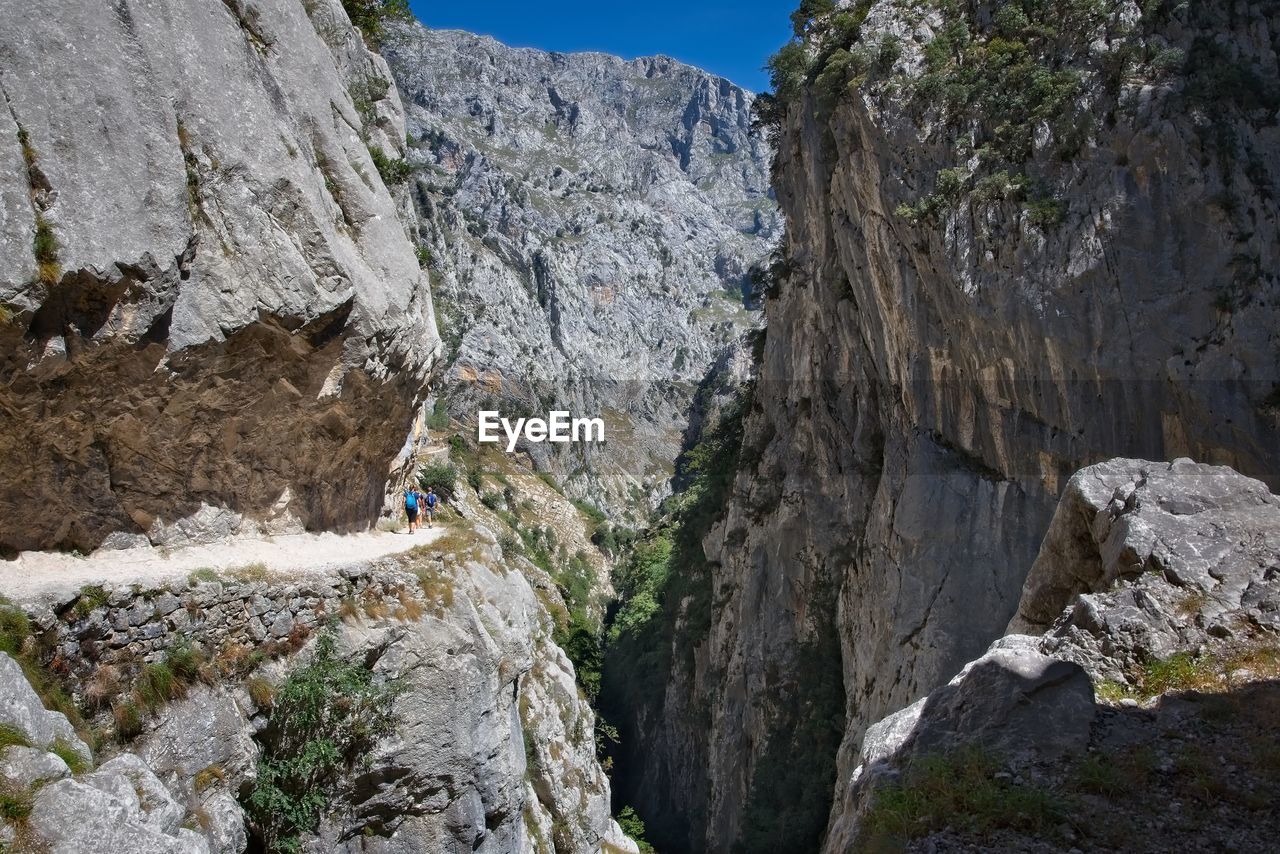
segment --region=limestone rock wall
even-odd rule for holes
[[[1214,781],[1221,792],[1268,791],[1275,771],[1250,759],[1259,722],[1275,708],[1276,627],[1280,616],[1280,501],[1264,484],[1227,468],[1180,459],[1170,463],[1114,458],[1081,470],[1066,484],[1051,527],[1028,574],[1017,618],[984,656],[966,664],[950,682],[868,728],[843,797],[834,811],[826,851],[845,851],[875,846],[884,832],[868,820],[880,789],[900,782],[913,759],[975,746],[1032,785],[1071,789],[1071,766],[1088,761],[1122,765],[1135,748],[1160,756],[1161,745],[1181,738],[1183,752],[1211,750],[1224,770]],[[1156,849],[1183,841],[1209,848],[1242,844],[1271,832],[1271,814],[1255,808],[1243,816],[1216,811],[1188,820],[1167,821],[1165,788],[1186,784],[1180,769],[1166,755],[1160,761],[1163,780],[1130,787],[1156,797],[1119,795],[1085,807],[1074,823],[1085,839],[1066,837],[1082,848],[1106,845],[1111,828],[1145,824]],[[1032,835],[1042,844],[1064,841],[1061,829],[1048,828],[1018,839],[986,839],[985,846],[1020,851]],[[1158,664],[1182,661],[1185,672],[1162,683],[1151,678]]]
[[[315,834],[303,839],[304,850],[360,852],[635,852],[610,815],[609,781],[596,758],[594,713],[575,681],[573,665],[553,641],[552,608],[564,609],[554,584],[523,558],[508,563],[490,535],[478,528],[475,538],[364,566],[292,577],[196,577],[187,587],[87,589],[69,601],[33,610],[34,624],[50,669],[76,688],[75,699],[104,722],[146,665],[166,662],[177,648],[199,650],[201,675],[183,697],[142,715],[141,730],[111,762],[137,762],[177,811],[166,833],[194,834],[214,852],[243,852],[248,838],[237,798],[254,779],[259,748],[253,738],[268,714],[253,683],[277,684],[308,655],[308,641],[323,623],[335,622],[340,654],[364,661],[379,680],[399,680],[403,687],[394,704],[395,731],[343,779]],[[70,810],[109,814],[114,807],[78,788],[93,783],[79,776],[50,795],[38,794],[36,814],[56,817]],[[31,712],[29,729],[48,743],[60,731],[79,742],[59,714]],[[88,851],[79,835],[57,850]]]
[[[439,345],[427,282],[368,149],[372,144],[397,157],[404,148],[403,113],[383,60],[368,49],[336,0],[230,0],[224,3],[125,0],[115,4],[61,3],[35,16],[20,2],[0,7],[8,24],[0,35],[0,298],[4,355],[0,359],[1,450],[10,461],[0,482],[14,509],[0,521],[0,543],[6,550],[56,547],[89,550],[113,536],[166,542],[272,529],[361,527],[377,517],[388,467],[404,441],[424,378]],[[200,515],[200,523],[175,536],[174,524]]]
[[[705,716],[683,725],[651,713],[641,718],[650,749],[636,789],[644,816],[675,815],[673,838],[694,849],[745,838],[748,850],[767,850],[771,836],[751,830],[763,806],[791,799],[769,759],[786,756],[835,782],[838,803],[866,726],[941,684],[1003,632],[1065,481],[1081,465],[1118,454],[1168,460],[1186,454],[1277,483],[1275,387],[1280,375],[1275,251],[1277,234],[1275,107],[1277,19],[1271,7],[1243,4],[1142,18],[1133,3],[1105,3],[1101,19],[1056,19],[1058,61],[1080,76],[1062,121],[1033,123],[1025,159],[984,166],[1013,126],[967,110],[974,103],[995,110],[1024,93],[1017,81],[947,109],[950,57],[995,33],[990,6],[966,3],[931,6],[878,2],[842,5],[843,23],[816,22],[779,113],[775,187],[789,222],[776,296],[766,302],[768,338],[736,488],[722,524],[704,543],[715,566],[715,622],[696,652],[696,669],[673,676],[666,698],[692,698]],[[1258,100],[1236,88],[1209,102],[1195,59],[1209,44],[1227,44],[1241,80],[1261,81]],[[844,708],[811,708],[815,674],[839,674]],[[1138,44],[1179,60],[1172,74],[1119,61]],[[686,808],[661,782],[707,780]],[[1017,167],[1034,189],[993,191]],[[827,23],[846,34],[844,54],[829,49]],[[835,634],[839,648],[816,663],[810,654]],[[952,47],[930,53],[927,46],[948,31]],[[840,741],[837,768],[822,764]],[[1083,127],[1075,149],[1059,143]]]
[[[405,101],[413,175],[407,183],[421,221],[418,236],[426,254],[449,347],[442,402],[455,417],[473,422],[477,408],[497,408],[516,417],[559,408],[606,419],[607,446],[526,446],[541,470],[561,475],[573,494],[642,523],[650,506],[662,498],[683,439],[695,390],[719,357],[762,319],[748,270],[775,246],[782,227],[768,178],[769,145],[749,132],[754,95],[729,81],[663,56],[626,60],[598,53],[563,54],[509,47],[483,36],[412,26],[399,27],[384,48]]]

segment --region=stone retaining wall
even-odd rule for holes
[[[405,570],[397,560],[384,561],[314,574],[270,577],[248,569],[209,581],[195,574],[187,583],[155,588],[130,587],[84,587],[79,596],[37,621],[53,670],[70,678],[78,694],[84,688],[75,681],[89,678],[100,665],[109,664],[124,672],[163,660],[170,651],[186,645],[197,646],[212,663],[230,669],[251,656],[257,661],[299,649],[310,635],[328,620],[359,615],[407,617],[433,605],[418,576]]]

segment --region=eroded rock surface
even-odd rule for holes
[[[11,461],[0,481],[12,509],[0,521],[0,546],[7,550],[60,547],[88,552],[114,535],[175,545],[251,532],[361,527],[377,518],[389,464],[403,443],[423,381],[438,346],[429,290],[397,212],[370,156],[370,145],[397,156],[404,148],[403,114],[384,61],[368,50],[337,0],[166,1],[157,3],[65,3],[34,17],[16,1],[1,4],[0,81],[6,106],[0,113],[0,302],[3,306],[0,451]]]
[[[443,403],[455,416],[471,422],[482,405],[515,417],[559,408],[605,419],[607,446],[526,445],[541,469],[567,477],[571,492],[615,511],[631,510],[634,524],[664,495],[697,386],[724,350],[761,321],[749,269],[775,246],[781,224],[767,176],[770,147],[750,130],[753,95],[730,82],[663,56],[628,61],[598,53],[564,54],[506,47],[488,37],[410,26],[399,28],[384,49],[406,102],[412,173],[408,185],[421,221],[418,234],[433,278],[451,357]]]
[[[1066,480],[1082,466],[1117,455],[1169,460],[1188,455],[1276,484],[1277,285],[1275,171],[1277,159],[1275,10],[1264,6],[1160,8],[1146,18],[1135,3],[1102,3],[1046,22],[1060,37],[1047,41],[980,6],[927,7],[884,0],[816,20],[773,113],[778,128],[775,188],[789,224],[776,299],[767,299],[768,337],[735,496],[705,548],[713,565],[715,616],[707,634],[670,657],[679,664],[664,693],[633,717],[631,738],[644,743],[635,780],[625,791],[675,846],[714,848],[742,838],[749,824],[801,800],[777,775],[797,755],[816,773],[827,773],[831,727],[843,730],[835,780],[849,780],[866,726],[940,686],[1005,630]],[[997,39],[1016,40],[1074,93],[1040,124],[1015,115],[1035,87],[995,78]],[[1224,61],[1259,86],[1204,94]],[[808,707],[824,674],[841,684],[844,701]],[[782,837],[780,818],[746,850],[771,850]],[[1163,69],[1148,65],[1136,48],[1188,60]],[[1230,59],[1214,59],[1213,47],[1230,44]],[[814,819],[813,846],[825,832]]]

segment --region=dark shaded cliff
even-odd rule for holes
[[[1067,476],[1083,465],[1116,455],[1164,459],[1189,456],[1277,483],[1278,265],[1277,11],[1274,6],[1016,2],[948,3],[806,3],[796,19],[800,38],[774,59],[776,98],[761,111],[776,136],[775,188],[789,224],[773,294],[766,303],[768,333],[753,407],[745,419],[743,462],[722,517],[703,540],[715,610],[704,633],[676,634],[667,684],[627,722],[640,742],[627,791],[679,848],[756,851],[820,847],[833,788],[839,803],[866,726],[938,686],[1003,632]],[[844,688],[839,703],[823,702],[833,678]]]

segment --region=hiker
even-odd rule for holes
[[[424,501],[425,505],[428,525],[429,529],[433,527],[434,516],[438,509],[439,503],[439,498],[434,492],[433,487],[429,487]]]
[[[419,510],[418,493],[416,489],[411,487],[405,491],[405,509],[408,520],[409,533],[413,533],[417,524]]]

